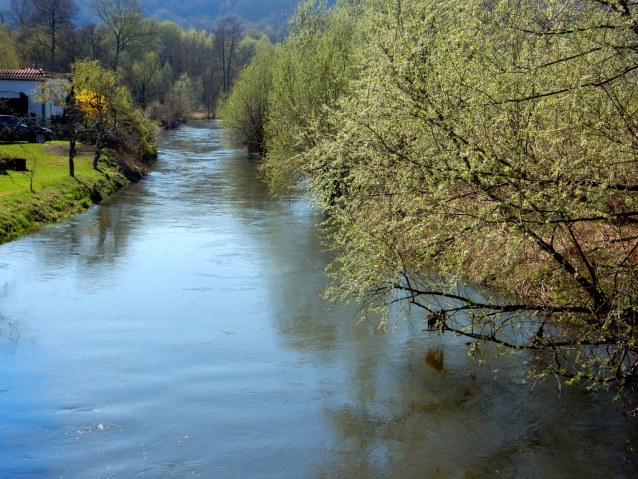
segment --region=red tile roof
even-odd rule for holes
[[[55,78],[66,78],[66,75],[52,72],[48,72],[41,69],[23,68],[25,69],[0,69],[0,79],[30,80],[48,79]]]

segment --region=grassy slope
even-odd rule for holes
[[[100,163],[100,171],[91,170],[91,158],[87,156],[75,156],[75,178],[70,178],[68,170],[68,158],[63,150],[68,150],[68,142],[55,141],[44,144],[10,143],[0,142],[0,157],[19,157],[26,158],[28,172],[17,172],[11,171],[6,175],[0,175],[0,243],[15,239],[32,227],[46,223],[55,222],[65,217],[82,212],[92,204],[111,194],[119,188],[127,184],[128,180],[113,168]],[[33,188],[35,193],[30,192],[30,176],[33,171]]]

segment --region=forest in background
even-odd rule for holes
[[[300,6],[281,47],[259,50],[239,76],[220,113],[226,124],[228,141],[261,153],[265,174],[274,191],[283,194],[303,183],[325,216],[325,234],[337,257],[327,270],[334,280],[327,294],[335,300],[357,301],[364,315],[373,312],[382,314],[381,328],[419,310],[429,333],[464,336],[468,352],[482,362],[487,351],[518,357],[526,378],[559,377],[594,388],[620,384],[622,392],[635,387],[638,377],[638,13],[636,3],[625,0],[547,0],[366,0],[338,2],[334,9],[312,2]]]
[[[40,68],[52,72],[69,73],[74,62],[78,60],[94,60],[104,67],[117,73],[120,82],[129,89],[136,106],[146,112],[150,117],[168,127],[179,124],[195,111],[203,112],[210,116],[214,115],[218,98],[226,92],[237,74],[253,55],[258,45],[265,44],[270,45],[277,35],[272,28],[267,27],[262,31],[247,27],[241,18],[232,15],[223,17],[211,16],[203,28],[183,28],[170,21],[160,21],[147,17],[143,4],[135,0],[96,0],[82,4],[73,0],[9,0],[2,12],[0,28],[0,68]],[[209,18],[202,14],[201,19]]]
[[[232,0],[228,1],[216,0],[200,0],[194,1],[172,0],[165,1],[155,0],[141,0],[148,17],[161,21],[170,20],[184,28],[194,27],[201,29],[205,29],[219,20],[231,16],[238,16],[248,28],[256,28],[260,30],[269,27],[282,34],[285,29],[288,19],[293,15],[298,3],[298,0]],[[91,0],[78,0],[79,4],[88,10]]]
[[[194,1],[172,0],[165,1],[153,0],[141,0],[140,3],[144,9],[146,16],[161,22],[166,20],[171,21],[186,29],[193,27],[205,30],[217,21],[230,16],[238,16],[248,28],[262,29],[268,27],[278,29],[283,32],[289,18],[293,15],[298,3],[296,0],[200,0]],[[93,0],[77,0],[77,4],[80,9],[77,18],[79,23],[83,23],[92,19],[91,4]],[[7,12],[12,9],[12,0],[0,0],[0,11]],[[327,3],[335,3],[333,0]]]

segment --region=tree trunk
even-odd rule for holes
[[[51,65],[50,67],[52,71],[56,71],[56,55],[57,41],[56,36],[57,30],[56,32],[57,26],[54,18],[51,23]]]
[[[97,171],[98,162],[100,158],[100,145],[99,140],[98,140],[95,145],[95,146],[92,163],[92,168]]]
[[[75,138],[71,138],[69,141],[69,173],[71,177],[74,177],[74,158],[76,154],[76,142]]]

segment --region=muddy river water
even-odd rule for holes
[[[0,478],[346,478],[465,479],[488,478],[638,478],[638,426],[611,392],[593,395],[579,388],[558,389],[554,381],[531,388],[505,372],[477,368],[460,338],[429,336],[416,316],[385,332],[357,318],[355,307],[332,306],[321,297],[327,281],[322,271],[327,259],[321,249],[311,208],[304,198],[272,199],[256,173],[257,161],[241,151],[224,149],[216,123],[200,122],[162,135],[158,165],[150,176],[79,216],[0,247]]]

